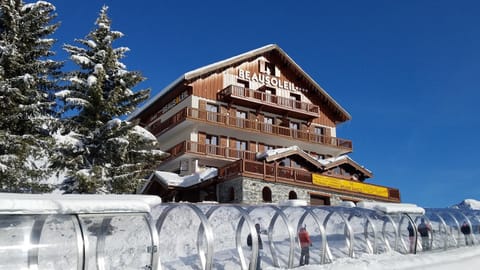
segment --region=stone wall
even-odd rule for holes
[[[310,192],[316,192],[312,190],[292,185],[275,183],[247,177],[237,177],[237,178],[220,183],[217,187],[217,197],[220,203],[233,203],[256,204],[264,203],[262,195],[263,188],[267,187],[271,190],[272,200],[273,203],[277,203],[285,201],[289,199],[289,194],[291,191],[295,192],[298,200],[304,200],[310,203]],[[325,196],[329,196],[331,205],[338,205],[342,200],[337,195],[326,192],[322,192]],[[233,191],[233,201],[231,197]]]
[[[219,202],[222,203],[242,203],[243,192],[242,187],[242,177],[240,177],[220,183],[217,186],[217,197]],[[233,200],[232,201],[231,194],[233,196]],[[233,189],[233,194],[232,194],[232,191]]]

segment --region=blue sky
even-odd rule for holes
[[[185,72],[275,42],[288,54],[341,105],[352,115],[352,120],[338,126],[337,137],[353,140],[354,152],[349,156],[375,173],[371,183],[400,188],[403,202],[415,203],[424,207],[446,207],[468,198],[480,199],[480,170],[478,157],[480,130],[480,108],[477,104],[480,94],[480,1],[411,0],[393,1],[168,1],[149,0],[135,1],[92,0],[76,1],[52,0],[62,25],[55,35],[59,46],[64,43],[72,44],[74,39],[83,37],[94,28],[94,22],[103,4],[108,6],[113,29],[126,34],[115,46],[126,46],[131,49],[124,61],[128,69],[141,71],[147,79],[139,88],[151,88],[154,95]]]

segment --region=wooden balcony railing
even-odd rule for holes
[[[261,179],[266,181],[270,181],[288,183],[295,183],[300,185],[304,185],[310,188],[317,188],[326,189],[351,195],[360,195],[344,190],[338,190],[334,188],[320,187],[313,184],[312,179],[312,173],[309,172],[302,169],[298,169],[289,167],[281,167],[274,163],[269,163],[243,159],[242,160],[238,160],[219,169],[218,175],[220,179],[231,179],[231,178],[239,175],[243,175]],[[400,193],[398,189],[369,184],[364,184],[366,185],[380,187],[388,189],[388,197],[384,197],[366,194],[362,194],[362,196],[384,201],[400,202]]]
[[[294,112],[298,114],[304,114],[309,117],[318,117],[320,112],[319,106],[313,104],[295,100],[291,98],[279,96],[256,90],[246,88],[239,86],[231,85],[220,91],[218,95],[220,100],[230,99],[232,98],[246,100],[256,103],[268,106],[272,106],[289,110]]]
[[[170,118],[151,129],[151,132],[157,136],[176,126],[181,122],[187,119],[190,119],[233,128],[238,128],[271,135],[286,137],[297,140],[326,145],[349,150],[352,150],[352,142],[349,140],[316,134],[301,130],[292,129],[287,127],[259,122],[260,121],[241,118],[194,108],[187,107],[177,113]]]
[[[216,145],[202,144],[197,142],[187,141],[183,141],[175,146],[166,151],[166,152],[170,154],[169,158],[167,160],[173,159],[178,156],[182,154],[189,153],[212,156],[230,159],[235,160],[239,159],[254,160],[256,159],[256,152],[254,152],[243,150],[232,149],[225,147],[221,147]]]

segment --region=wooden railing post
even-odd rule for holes
[[[274,172],[274,182],[277,182],[278,166],[278,162],[275,161]]]
[[[263,179],[266,179],[266,162],[267,161],[263,160]]]

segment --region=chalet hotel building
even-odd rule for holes
[[[336,126],[351,119],[349,113],[339,104],[277,45],[268,45],[186,73],[172,83],[130,116],[131,120],[137,120],[158,138],[161,150],[169,153],[169,157],[157,166],[157,172],[151,175],[142,189],[141,193],[158,195],[165,201],[217,201],[221,203],[242,203],[253,204],[267,202],[275,203],[293,199],[302,199],[313,205],[335,205],[342,201],[352,201],[371,200],[389,202],[400,202],[399,189],[364,183],[367,179],[372,177],[372,172],[350,158],[348,154],[352,152],[352,144],[350,140],[337,137]]]

